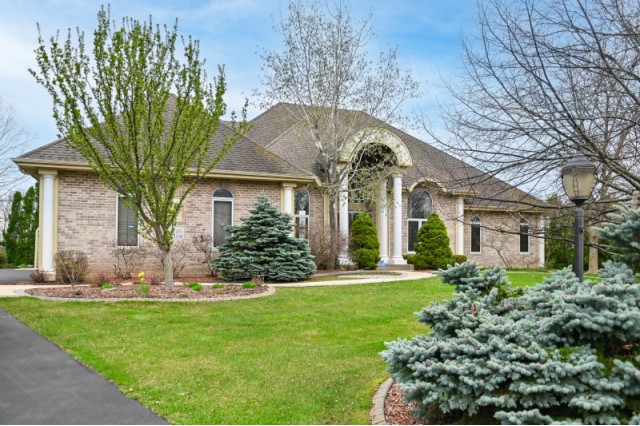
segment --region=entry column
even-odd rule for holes
[[[55,275],[54,260],[54,242],[55,198],[55,183],[56,171],[39,171],[42,178],[42,189],[43,193],[42,200],[42,208],[41,239],[42,247],[41,251],[42,257],[42,268],[48,279],[54,279]]]
[[[408,263],[402,256],[402,224],[403,220],[402,209],[402,174],[398,173],[393,175],[393,238],[392,257],[389,261],[389,264],[394,265],[404,265]]]
[[[341,238],[341,243],[339,258],[339,263],[342,265],[351,265],[352,263],[349,257],[348,250],[349,228],[349,215],[348,208],[349,210],[348,173],[344,170],[344,175],[340,183],[339,196],[339,231]]]
[[[380,256],[382,261],[388,263],[389,259],[388,246],[388,212],[387,189],[387,182],[386,179],[380,182],[378,208],[378,233],[380,245]]]

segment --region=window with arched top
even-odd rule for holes
[[[420,228],[427,220],[429,216],[433,211],[433,204],[431,196],[426,190],[418,188],[412,191],[409,195],[407,213],[408,211],[408,251],[411,252],[415,251],[414,246],[417,241],[418,233]]]
[[[310,214],[310,195],[308,189],[302,188],[295,191],[294,196],[294,215],[295,237],[308,239],[309,222]]]
[[[530,247],[530,240],[529,229],[530,231],[529,223],[525,219],[521,219],[520,224],[520,253],[529,253]]]
[[[479,217],[475,216],[472,220],[471,225],[471,229],[470,236],[471,240],[470,249],[471,253],[481,253],[481,221]]]
[[[225,188],[221,188],[214,191],[212,199],[212,223],[213,245],[215,248],[227,242],[228,232],[224,229],[228,226],[233,225],[234,198],[232,192]]]

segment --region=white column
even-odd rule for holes
[[[544,237],[545,233],[545,220],[542,216],[539,220],[539,228],[540,236],[538,239],[538,250],[539,262],[539,266],[543,268],[545,267],[545,241]]]
[[[55,189],[55,173],[42,173],[43,181],[42,188],[43,194],[42,215],[42,227],[41,231],[42,251],[42,269],[48,276],[55,274],[54,261],[54,211]]]
[[[402,257],[402,227],[403,223],[402,210],[402,174],[393,174],[393,207],[394,211],[393,216],[393,238],[392,257],[388,263],[392,265],[402,265],[407,264],[406,260]]]
[[[290,214],[288,215],[293,216],[293,191],[295,184],[283,183],[283,213]]]
[[[387,180],[381,180],[379,189],[378,212],[378,234],[380,245],[380,252],[381,260],[387,263],[389,259],[388,246],[388,215],[387,192]]]
[[[348,204],[349,200],[348,185],[348,175],[346,171],[340,184],[339,201],[339,229],[343,242],[340,252],[339,261],[341,265],[351,265],[352,263],[349,257],[348,252],[349,223]]]
[[[464,255],[464,199],[463,197],[457,197],[456,210],[457,219],[456,224],[456,244],[455,246],[457,255]]]

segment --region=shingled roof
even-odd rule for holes
[[[348,111],[349,114],[356,114],[361,116],[360,122],[370,127],[382,128],[394,133],[405,145],[413,158],[413,166],[403,170],[404,174],[403,185],[408,188],[425,181],[435,182],[446,192],[465,196],[465,204],[468,208],[524,210],[544,208],[545,203],[521,190],[486,173],[399,129],[362,112]],[[299,137],[301,133],[294,115],[299,112],[299,106],[280,102],[251,121],[253,126],[248,136],[282,158],[323,179],[323,173],[318,160],[319,151],[311,140]]]
[[[309,180],[313,180],[314,176],[279,157],[279,156],[246,137],[240,137],[237,142],[214,170],[213,174],[228,174],[254,176],[258,175]],[[64,167],[69,166],[88,166],[87,162],[78,151],[70,147],[63,138],[33,150],[12,160],[22,168],[28,170],[31,166],[44,165]],[[223,145],[225,138],[232,135],[232,130],[226,123],[221,123],[213,139],[208,152],[209,158],[213,158]]]

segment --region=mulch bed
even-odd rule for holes
[[[150,285],[148,294],[142,293],[136,284],[115,284],[113,288],[105,289],[95,286],[58,287],[50,288],[35,288],[26,290],[26,293],[34,296],[77,299],[177,299],[192,300],[215,299],[226,299],[251,296],[267,292],[268,286],[258,286],[254,288],[244,288],[240,285],[234,284],[226,284],[224,288],[215,288],[205,285],[202,291],[196,291],[186,286],[180,285],[174,285],[173,291],[168,291],[164,285]]]
[[[393,425],[419,425],[423,424],[420,420],[411,415],[411,410],[415,410],[417,404],[413,403],[406,403],[404,399],[404,393],[399,388],[396,382],[394,382],[391,387],[387,395],[385,402],[385,414],[388,424]]]

